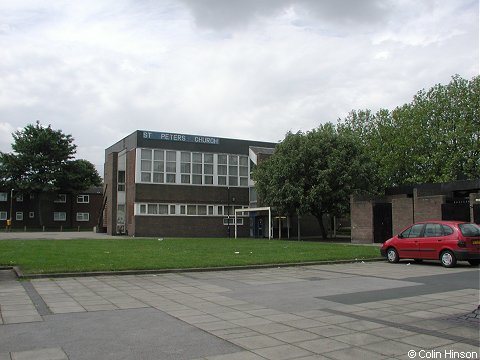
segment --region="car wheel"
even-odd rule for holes
[[[470,260],[467,261],[471,264],[469,265],[475,266],[479,266],[480,264],[480,260],[474,259]]]
[[[453,267],[455,266],[457,261],[453,252],[449,251],[450,250],[446,250],[442,252],[440,256],[440,260],[443,266],[449,268]]]
[[[422,263],[423,261],[423,259],[414,259],[414,262],[417,263]]]
[[[399,257],[397,251],[393,248],[389,248],[387,251],[387,258],[388,262],[393,263],[398,263],[399,259]]]

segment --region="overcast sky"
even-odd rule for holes
[[[2,0],[0,4],[0,151],[10,151],[11,133],[37,120],[72,135],[78,147],[77,158],[84,158],[94,163],[103,176],[104,149],[137,129],[269,141],[281,141],[287,131],[309,130],[323,123],[345,117],[351,109],[390,109],[410,101],[418,90],[449,81],[455,73],[469,79],[479,73],[479,0],[140,0]]]

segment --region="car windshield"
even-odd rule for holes
[[[459,227],[461,232],[464,236],[471,237],[479,237],[480,235],[480,226],[479,226],[475,224],[467,223],[463,223],[465,224],[459,224]]]

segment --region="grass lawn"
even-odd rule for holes
[[[195,239],[167,239],[160,241],[156,239],[70,240],[0,240],[0,265],[17,265],[26,273],[41,273],[95,271],[187,268],[229,266],[331,260],[364,259],[379,257],[378,247],[343,244],[331,244],[315,242],[282,241],[277,240],[199,238]]]

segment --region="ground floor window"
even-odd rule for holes
[[[7,212],[5,211],[0,211],[0,220],[7,220]]]
[[[66,221],[66,212],[54,212],[54,221]]]
[[[85,222],[89,221],[89,213],[81,212],[77,212],[76,216],[76,220],[80,222]]]
[[[19,221],[23,221],[23,212],[16,212],[16,220]]]
[[[249,207],[246,205],[237,205],[233,206],[205,204],[177,204],[155,203],[137,203],[135,206],[135,216],[214,216],[225,216],[234,218],[235,210]],[[237,214],[237,217],[242,216],[249,216],[245,213]]]
[[[229,218],[224,218],[223,220],[223,224],[226,225],[235,225],[235,217],[231,217]],[[236,222],[237,225],[243,225],[243,218],[239,217],[237,217]]]

